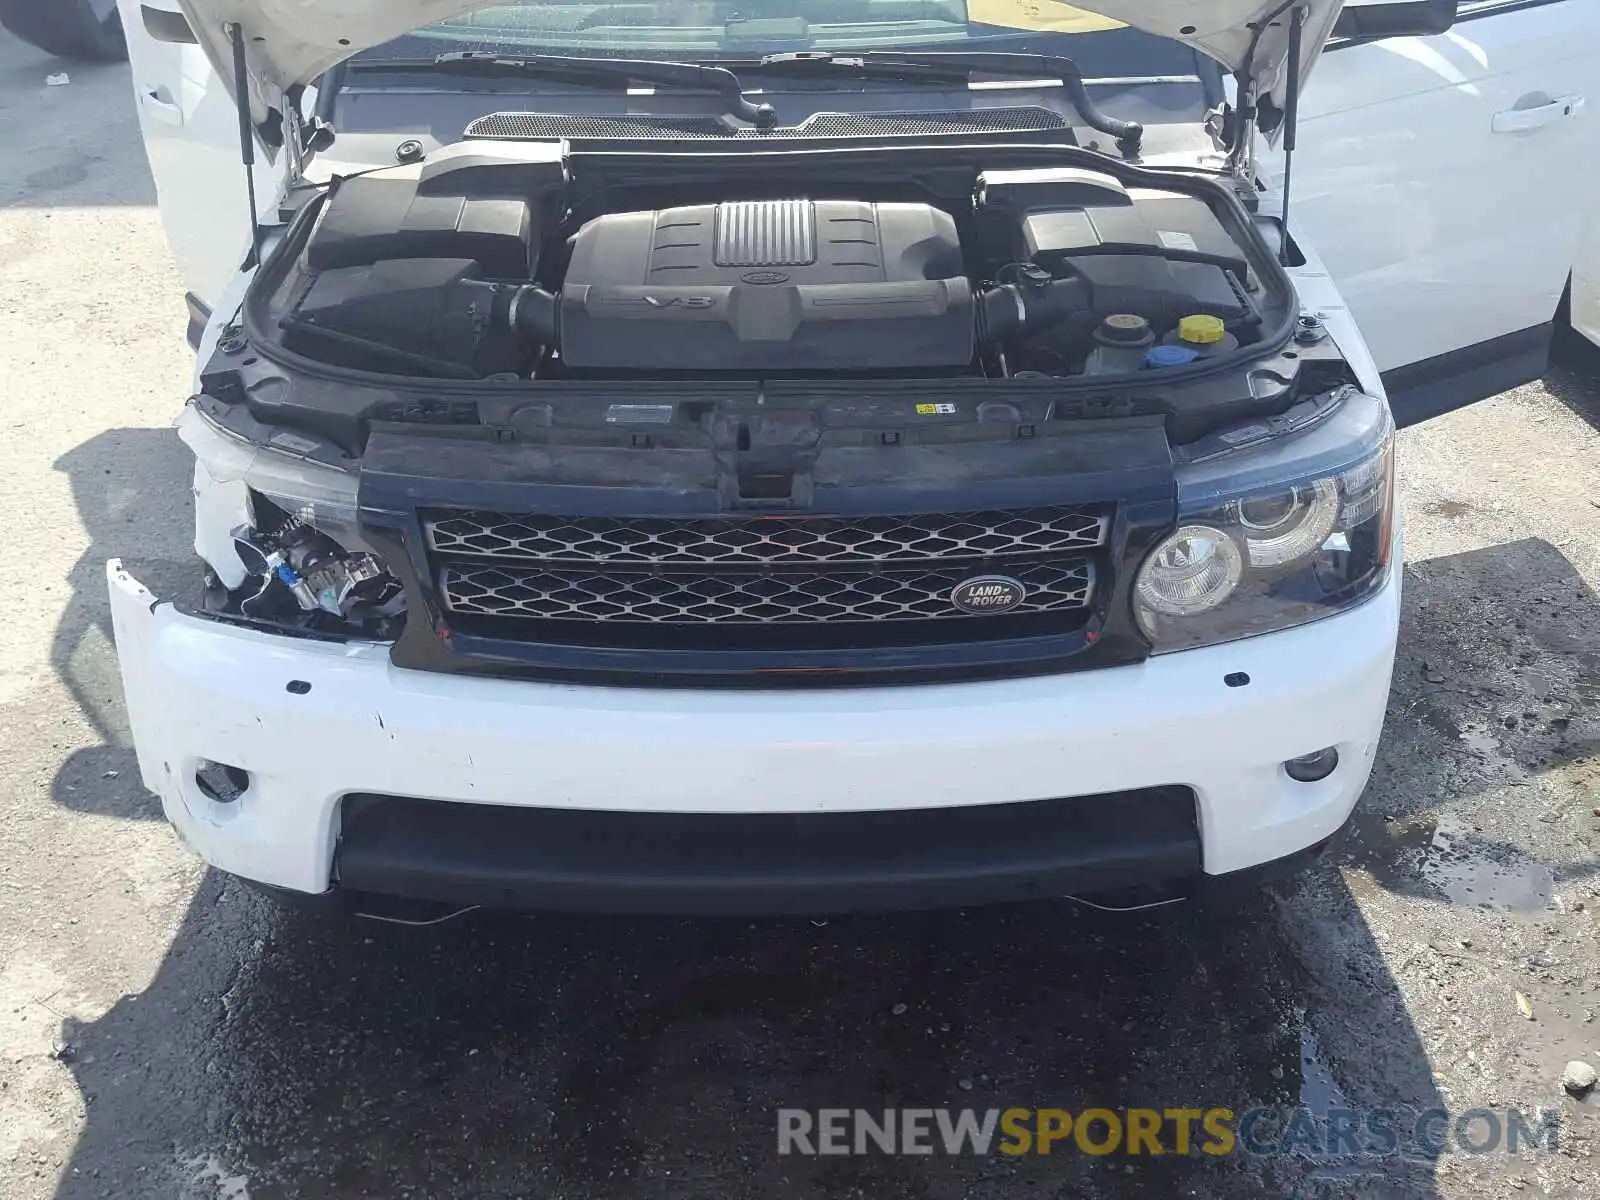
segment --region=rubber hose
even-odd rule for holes
[[[978,343],[985,348],[997,348],[1016,335],[1057,324],[1073,314],[1088,311],[1091,305],[1091,288],[1082,279],[1046,280],[1037,284],[1005,284],[983,290],[977,297],[976,320]]]
[[[1057,324],[1069,316],[1090,309],[1090,287],[1081,279],[1049,280],[1036,284],[1005,284],[982,290],[976,296],[975,317],[977,343],[987,348],[996,348],[1019,334]],[[495,288],[491,322],[535,344],[560,348],[559,296],[535,285],[524,285],[516,288]]]

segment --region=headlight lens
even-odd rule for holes
[[[1179,471],[1179,528],[1154,548],[1142,564],[1133,592],[1137,620],[1158,653],[1223,642],[1309,622],[1357,604],[1383,584],[1389,562],[1393,481],[1393,425],[1386,406],[1375,398],[1347,390],[1315,402],[1304,429],[1268,440],[1266,426],[1227,431],[1201,448],[1201,457]],[[1256,432],[1264,438],[1260,447],[1233,449]]]
[[[215,481],[236,482],[271,500],[276,506],[337,539],[348,550],[368,549],[360,537],[357,519],[358,475],[352,470],[340,469],[312,457],[321,444],[289,429],[270,430],[270,440],[262,444],[251,443],[213,423],[197,406],[191,404],[178,419],[178,432]]]
[[[1215,608],[1231,596],[1243,576],[1243,557],[1236,542],[1221,530],[1209,526],[1192,524],[1181,527],[1158,546],[1141,571],[1137,586],[1139,601],[1153,613],[1177,617],[1195,616]]]
[[[1241,500],[1238,506],[1238,520],[1243,529],[1251,566],[1258,568],[1282,566],[1299,560],[1314,552],[1334,531],[1339,511],[1340,496],[1337,481],[1323,477],[1304,485],[1295,485],[1275,493]]]

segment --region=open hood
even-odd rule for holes
[[[483,0],[180,0],[194,33],[223,80],[231,87],[234,72],[230,26],[237,21],[244,33],[253,114],[259,123],[272,109],[282,110],[282,95],[295,85],[305,84],[348,57],[423,26],[487,6]],[[1213,57],[1236,74],[1249,65],[1263,91],[1278,91],[1289,42],[1289,9],[1296,0],[1075,0],[1074,7],[1091,11],[1155,34],[1182,41]],[[1308,68],[1331,31],[1345,0],[1297,0],[1306,13],[1303,37],[1303,68]],[[1257,24],[1264,18],[1273,18],[1251,50]]]

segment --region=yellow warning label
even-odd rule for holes
[[[974,22],[1008,28],[1077,34],[1124,27],[1122,22],[1055,0],[969,0],[968,7],[969,18]]]
[[[957,413],[957,406],[950,403],[920,403],[915,406],[915,410],[918,415],[948,415]]]

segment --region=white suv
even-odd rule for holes
[[[196,316],[197,386],[178,428],[194,452],[198,602],[163,600],[109,564],[115,631],[141,772],[179,834],[209,863],[280,893],[391,913],[401,903],[749,913],[940,905],[1063,894],[1134,906],[1257,881],[1307,863],[1344,827],[1368,777],[1382,725],[1397,634],[1401,562],[1392,430],[1540,375],[1600,160],[1584,94],[1600,72],[1600,7],[1578,0],[1343,5],[1337,0],[1101,0],[1086,7],[878,0],[607,4],[189,0],[168,13],[148,1],[123,7],[151,162]],[[258,227],[244,228],[252,170]]]

